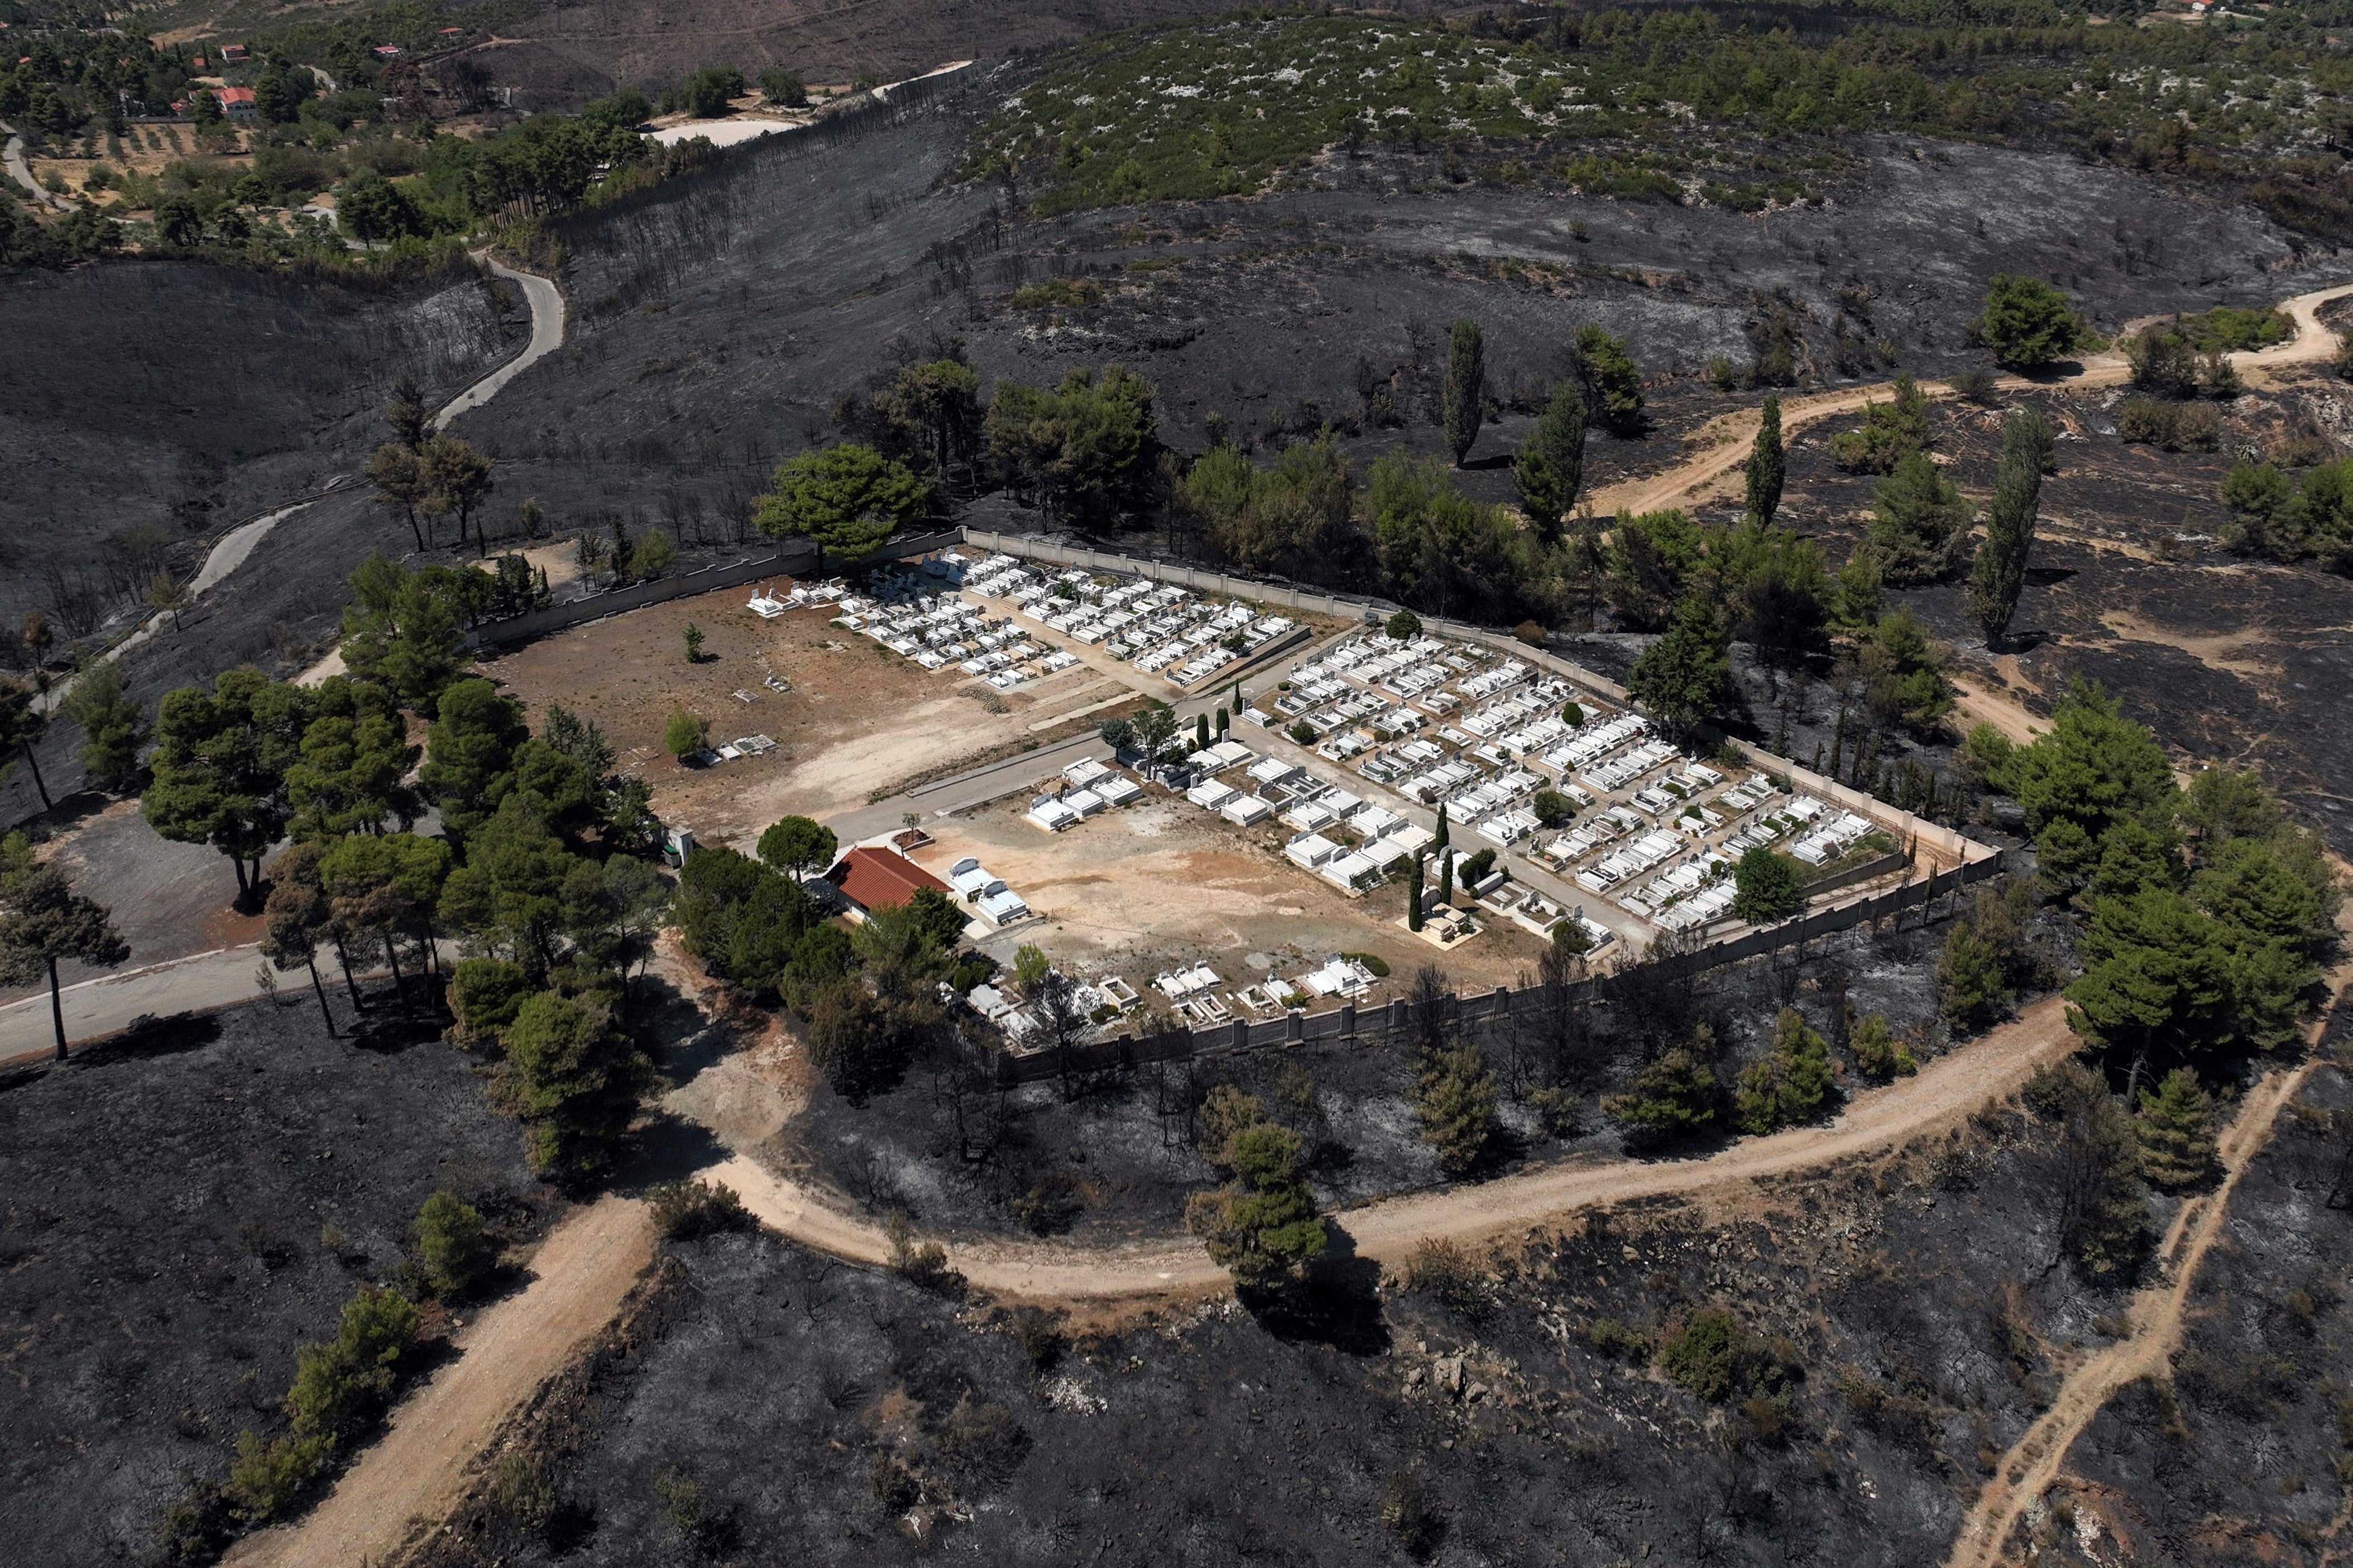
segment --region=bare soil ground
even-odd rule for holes
[[[1122,695],[1124,688],[1084,666],[1003,695],[953,668],[932,673],[864,637],[833,626],[822,609],[799,610],[766,622],[744,606],[754,590],[740,587],[653,605],[545,638],[486,662],[482,669],[529,706],[535,724],[549,704],[560,704],[602,726],[625,770],[646,779],[663,820],[691,827],[702,841],[745,847],[771,823],[788,813],[825,817],[968,759],[1057,737],[1060,717]],[[763,733],[778,742],[775,751],[701,769],[681,768],[661,749],[667,719],[681,709],[710,720],[712,742]],[[691,622],[708,634],[702,664],[685,662],[683,630]],[[781,695],[762,683],[771,673],[791,686]],[[1072,721],[1088,725],[1114,710],[1105,708]]]
[[[18,1072],[0,1080],[0,1520],[12,1562],[41,1565],[147,1560],[164,1507],[178,1494],[183,1471],[218,1480],[240,1429],[283,1430],[277,1405],[293,1377],[296,1345],[328,1334],[356,1287],[390,1277],[401,1263],[404,1228],[433,1190],[448,1187],[482,1206],[516,1242],[533,1235],[548,1201],[524,1169],[516,1127],[491,1114],[469,1058],[436,1042],[379,1051],[326,1038],[306,997],[301,1006],[248,1005],[197,1019],[170,1020],[76,1056],[69,1067]]]
[[[1439,963],[1465,992],[1514,984],[1533,970],[1542,946],[1535,938],[1505,921],[1490,921],[1478,935],[1443,952],[1402,929],[1403,885],[1386,885],[1355,900],[1282,858],[1282,846],[1294,832],[1271,820],[1243,829],[1164,791],[1150,787],[1137,801],[1050,835],[1026,819],[1029,791],[1020,791],[987,806],[924,824],[936,841],[913,858],[942,877],[959,858],[976,855],[1043,918],[980,944],[1005,963],[1018,945],[1034,942],[1071,973],[1122,976],[1142,992],[1156,973],[1198,962],[1208,963],[1234,990],[1265,979],[1271,969],[1290,978],[1333,953],[1375,953],[1391,971],[1364,1000],[1367,1006],[1401,993],[1422,963]]]

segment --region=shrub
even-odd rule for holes
[[[1433,1551],[1443,1531],[1443,1518],[1419,1479],[1406,1471],[1393,1473],[1384,1485],[1378,1514],[1381,1523],[1409,1554],[1420,1559]]]
[[[1959,397],[1984,406],[1993,406],[1999,402],[1998,379],[1993,371],[1984,366],[1973,366],[1950,378],[1947,384]]]
[[[1558,828],[1575,816],[1575,807],[1568,798],[1558,791],[1546,789],[1535,792],[1531,807],[1540,825],[1547,828]]]
[[[777,68],[762,72],[758,79],[764,98],[770,103],[787,108],[805,108],[809,101],[805,84],[796,73],[787,69]]]
[[[1365,952],[1344,953],[1343,957],[1357,963],[1377,978],[1387,978],[1391,972],[1388,962],[1378,954]]]
[[[1056,1316],[1035,1307],[1016,1308],[1010,1318],[1010,1331],[1032,1373],[1041,1375],[1052,1370],[1067,1350],[1067,1342]]]
[[[686,710],[676,710],[669,717],[664,732],[664,749],[680,761],[701,752],[705,748],[708,725],[707,721]]]
[[[1603,1317],[1585,1321],[1577,1326],[1575,1332],[1592,1351],[1607,1359],[1625,1361],[1639,1365],[1647,1363],[1655,1352],[1654,1340],[1648,1332],[1614,1318]]]
[[[325,1433],[304,1437],[286,1436],[266,1442],[249,1429],[240,1433],[224,1494],[237,1518],[249,1524],[262,1524],[288,1513],[322,1473],[333,1442]]]
[[[490,1495],[493,1506],[524,1530],[534,1532],[543,1531],[555,1517],[557,1497],[545,1468],[536,1457],[517,1450],[501,1454],[493,1470]]]
[[[1496,852],[1492,849],[1482,849],[1464,860],[1461,872],[1461,880],[1467,885],[1475,885],[1493,870],[1496,858]]]
[[[685,1240],[722,1232],[756,1228],[757,1222],[731,1187],[697,1178],[657,1185],[649,1194],[655,1223],[661,1235],[673,1240]]]
[[[1426,1292],[1449,1310],[1473,1321],[1483,1318],[1493,1306],[1486,1292],[1486,1274],[1461,1247],[1444,1237],[1430,1237],[1419,1242],[1409,1258],[1407,1270],[1408,1288]]]
[[[1741,1333],[1739,1323],[1727,1310],[1706,1309],[1690,1315],[1665,1337],[1660,1347],[1660,1366],[1670,1380],[1711,1404],[1725,1400],[1734,1392]]]
[[[2178,404],[2146,398],[2127,398],[2118,415],[2118,434],[2126,441],[2150,444],[2168,451],[2213,449],[2220,442],[2221,418],[2217,410],[2207,404]]]
[[[1871,1013],[1857,1022],[1850,1034],[1849,1046],[1859,1069],[1866,1076],[1879,1081],[1914,1074],[1918,1069],[1908,1047],[1894,1037],[1887,1019],[1880,1013]]]
[[[1547,1086],[1529,1090],[1525,1101],[1535,1114],[1545,1132],[1553,1138],[1565,1139],[1577,1136],[1583,1131],[1582,1101],[1577,1095],[1567,1089]]]
[[[950,1297],[961,1296],[966,1282],[964,1276],[947,1267],[945,1249],[940,1242],[917,1242],[912,1223],[903,1213],[893,1212],[886,1221],[885,1229],[892,1248],[891,1266],[894,1271],[920,1288]]]
[[[479,1211],[445,1190],[434,1193],[420,1208],[413,1226],[417,1259],[420,1272],[434,1292],[444,1297],[460,1295],[478,1281],[491,1261],[494,1250],[484,1237],[483,1219]]]
[[[1420,636],[1421,623],[1410,611],[1400,609],[1390,616],[1386,624],[1387,636],[1395,640],[1407,641]]]
[[[1516,639],[1530,647],[1540,648],[1546,646],[1547,635],[1542,625],[1532,619],[1521,623],[1514,628],[1514,635]]]
[[[389,1401],[398,1363],[413,1344],[422,1318],[414,1303],[387,1289],[363,1288],[344,1308],[334,1340],[304,1344],[297,1352],[297,1376],[284,1401],[298,1436],[323,1437],[331,1442],[352,1434],[375,1417]]]
[[[915,1506],[922,1498],[922,1485],[902,1462],[888,1454],[877,1454],[871,1463],[869,1472],[870,1488],[876,1500],[886,1512],[901,1513]]]
[[[683,1467],[671,1466],[657,1473],[651,1483],[665,1519],[691,1550],[704,1555],[713,1554],[726,1547],[734,1533],[732,1513],[714,1505],[704,1484]]]

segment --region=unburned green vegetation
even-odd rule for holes
[[[2336,232],[2353,210],[2339,177],[2305,156],[2303,139],[2339,121],[2348,68],[2316,15],[2281,13],[2198,28],[2095,26],[2041,6],[1988,26],[1894,6],[1820,30],[1757,29],[1705,11],[1484,13],[1443,22],[1335,15],[1169,24],[1110,35],[1067,50],[987,124],[964,168],[967,176],[1000,180],[1042,212],[1104,203],[1229,196],[1307,179],[1329,152],[1385,143],[1446,149],[1450,179],[1548,184],[1626,200],[1704,201],[1744,211],[1814,200],[1844,163],[1830,138],[1862,130],[2033,139],[2122,163],[2241,184],[2284,222]],[[2255,323],[2216,318],[2208,326],[2219,341],[2262,332]]]

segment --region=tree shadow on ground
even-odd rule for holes
[[[733,1152],[708,1128],[666,1110],[657,1110],[637,1132],[637,1151],[617,1174],[612,1189],[628,1195],[642,1195],[654,1186],[686,1179],[728,1159]]]
[[[1362,1357],[1387,1354],[1392,1339],[1379,1296],[1380,1268],[1376,1260],[1356,1254],[1354,1238],[1336,1223],[1327,1221],[1328,1247],[1301,1285],[1275,1292],[1238,1292],[1238,1297],[1261,1328],[1280,1341],[1324,1344],[1347,1354]]]
[[[208,1014],[184,1013],[163,1016],[141,1016],[116,1035],[76,1047],[66,1065],[76,1069],[95,1069],[129,1062],[150,1060],[197,1049],[216,1042],[223,1030],[217,1018]]]
[[[638,1036],[656,1045],[658,1068],[670,1089],[681,1088],[744,1044],[741,1029],[726,1016],[712,1017],[667,979],[649,975],[635,982],[631,1014]]]

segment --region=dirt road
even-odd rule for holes
[[[2185,1202],[2158,1250],[2159,1282],[2137,1293],[2127,1311],[2130,1335],[2080,1363],[2068,1376],[2052,1403],[2002,1459],[1994,1479],[1982,1490],[1963,1524],[1947,1568],[1997,1568],[2007,1561],[2006,1545],[2021,1514],[2054,1483],[2074,1440],[2114,1394],[2141,1376],[2169,1377],[2171,1358],[2179,1345],[2185,1306],[2204,1255],[2223,1228],[2230,1196],[2256,1152],[2267,1142],[2277,1117],[2319,1065],[2316,1060],[2267,1076],[2246,1100],[2217,1152],[2227,1175],[2213,1192]]]
[[[1422,1240],[1440,1237],[1472,1245],[1548,1224],[1587,1207],[1788,1174],[1897,1143],[1947,1123],[2010,1093],[2037,1068],[2075,1048],[2056,997],[2032,1005],[2017,1019],[1926,1068],[1916,1078],[1858,1094],[1832,1122],[1738,1142],[1710,1157],[1685,1161],[1577,1163],[1552,1165],[1472,1186],[1450,1187],[1383,1200],[1333,1215],[1358,1255],[1398,1266]],[[1008,1242],[950,1247],[948,1264],[990,1293],[1042,1300],[1099,1302],[1221,1289],[1228,1279],[1193,1240],[1172,1237],[1118,1248],[1092,1249]],[[889,1244],[873,1222],[830,1207],[816,1194],[740,1153],[704,1173],[734,1188],[764,1223],[807,1245],[864,1263],[888,1260]]]
[[[1588,500],[1595,514],[1608,516],[1622,510],[1639,513],[1715,499],[1730,477],[1743,469],[1762,415],[1754,411],[1721,416],[1700,433],[1707,447],[1664,474],[1623,481],[1594,491]],[[2263,379],[2271,372],[2327,361],[2337,353],[2337,336],[2317,320],[2319,307],[2353,293],[2352,284],[2311,292],[2284,300],[2276,308],[2290,316],[2297,334],[2286,342],[2263,350],[2235,353],[2228,356],[2242,374]],[[1784,437],[1836,416],[1858,412],[1869,402],[1892,400],[1892,383],[1782,399]],[[2000,377],[1996,384],[2004,391],[2116,386],[2130,381],[2130,367],[2120,353],[2110,351],[2085,357],[2073,374],[2030,379],[2018,376]],[[1922,389],[1931,399],[1954,396],[1948,385],[1925,384]]]
[[[647,1206],[640,1201],[608,1195],[569,1217],[546,1237],[531,1265],[535,1278],[526,1289],[485,1310],[458,1336],[460,1353],[397,1408],[386,1435],[361,1455],[327,1499],[297,1523],[248,1536],[226,1560],[243,1568],[339,1568],[380,1559],[406,1540],[444,1519],[460,1496],[468,1466],[487,1446],[501,1423],[568,1363],[580,1346],[607,1324],[652,1257],[653,1230]]]

